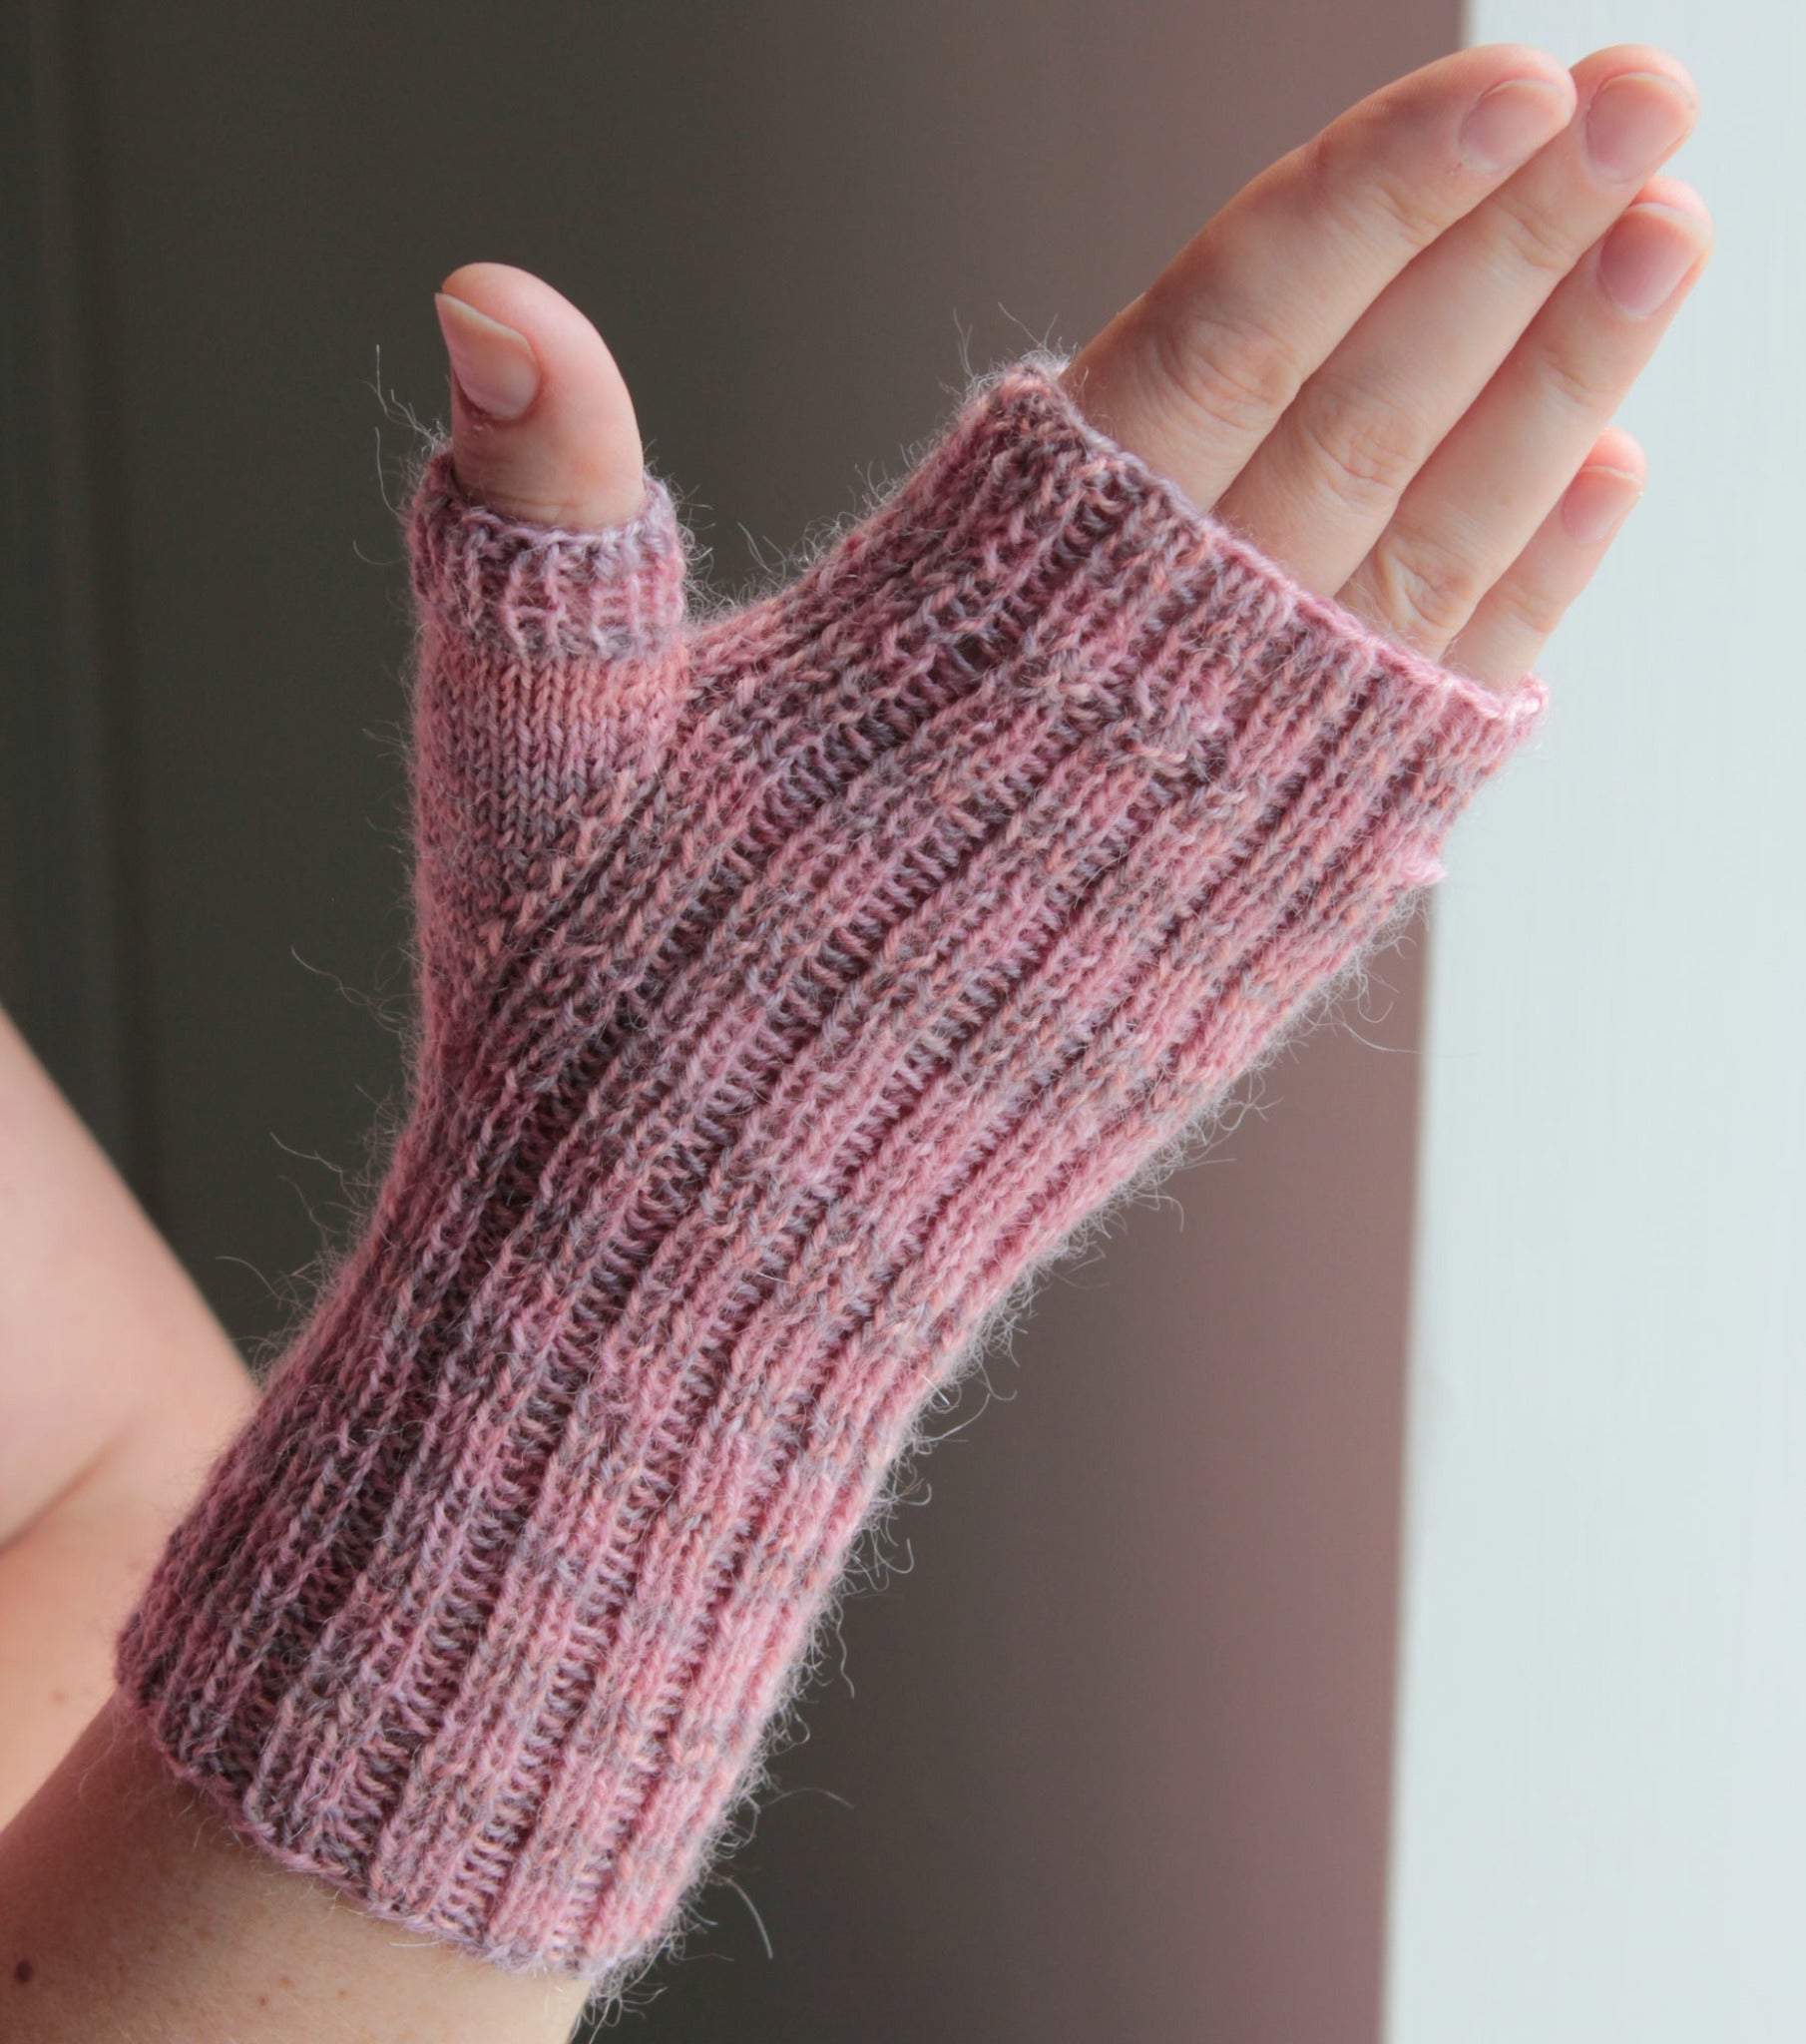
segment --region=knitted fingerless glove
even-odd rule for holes
[[[464,499],[444,453],[427,468],[410,529],[422,637],[414,704],[417,926],[422,998],[411,1107],[369,1225],[169,1548],[119,1648],[120,1682],[171,1765],[261,1846],[377,1912],[499,1962],[622,1979],[681,1925],[685,1895],[745,1793],[849,1551],[923,1411],[1028,1273],[1198,1117],[1426,882],[1452,816],[1537,720],[1539,684],[1503,698],[1369,634],[1347,610],[1313,597],[1083,420],[1041,355],[985,380],[893,494],[763,601],[685,624],[686,540],[661,483],[631,526],[584,536],[516,525]]]

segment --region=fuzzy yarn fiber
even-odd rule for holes
[[[377,1912],[506,1965],[625,1979],[680,1927],[687,1894],[748,1788],[853,1544],[921,1414],[1022,1280],[1212,1103],[1429,880],[1452,816],[1535,725],[1544,691],[1531,679],[1507,698],[1393,646],[1297,584],[1082,418],[1044,354],[982,379],[888,498],[824,545],[791,585],[733,611],[685,620],[690,544],[660,481],[632,525],[585,535],[514,524],[464,498],[443,452],[427,468],[409,529],[421,636],[413,702],[419,1021],[409,1109],[370,1221],[170,1545],[118,1648],[122,1688],[169,1762],[251,1839]]]

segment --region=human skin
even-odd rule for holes
[[[214,1454],[253,1403],[250,1379],[226,1334],[125,1186],[4,1015],[0,1015],[0,1824],[15,1814],[107,1698],[112,1688],[112,1641],[169,1529]]]
[[[1503,45],[1452,55],[1373,96],[1254,181],[1068,366],[1069,387],[1092,419],[1319,593],[1337,597],[1381,632],[1503,690],[1520,680],[1597,565],[1644,478],[1640,449],[1608,421],[1706,260],[1711,233],[1703,204],[1658,168],[1691,130],[1696,96],[1679,64],[1635,44],[1592,54],[1570,73],[1544,52]],[[580,1983],[508,1974],[380,1924],[235,1841],[175,1783],[116,1706],[108,1706],[0,1844],[0,2003],[17,2044],[230,2037],[238,2044],[429,2038],[440,2044],[541,2044],[567,2035],[584,2000]],[[538,278],[480,263],[447,278],[439,307],[453,366],[454,461],[465,489],[513,515],[581,529],[629,519],[641,504],[641,445],[630,396],[606,346],[585,317]]]

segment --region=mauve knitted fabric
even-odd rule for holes
[[[981,381],[903,483],[775,595],[685,624],[686,541],[662,484],[632,526],[581,536],[514,524],[464,499],[442,452],[427,469],[410,528],[421,633],[414,706],[417,922],[422,998],[410,1108],[369,1224],[169,1548],[119,1647],[120,1681],[170,1763],[263,1847],[377,1911],[499,1962],[622,1979],[683,1924],[685,1895],[745,1794],[848,1556],[923,1412],[1000,1308],[1098,1207],[1171,1147],[1428,880],[1451,817],[1535,724],[1544,696],[1534,679],[1506,699],[1370,635],[1346,610],[1312,597],[1085,421],[1039,354]]]

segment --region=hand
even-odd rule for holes
[[[1547,56],[1506,47],[1451,56],[1362,105],[1256,180],[1069,367],[1070,390],[1092,419],[1320,596],[1337,596],[1383,633],[1502,687],[1519,677],[1594,566],[1641,477],[1639,451],[1605,423],[1706,257],[1705,211],[1683,186],[1651,175],[1691,127],[1692,90],[1671,59],[1637,48],[1598,54],[1569,74]],[[479,1969],[462,1955],[417,1947],[278,1871],[218,1829],[116,1707],[0,1843],[0,1933],[23,1960],[36,2036],[90,2034],[128,2004],[140,2022],[214,1991],[265,2036],[343,2034],[346,2021],[424,2007],[438,2035],[549,2035],[568,2026],[582,1990]],[[589,321],[542,283],[516,270],[478,264],[449,278],[441,309],[454,367],[454,457],[465,489],[508,514],[555,526],[600,527],[631,520],[644,504],[640,439],[625,384]],[[1148,973],[1169,1023],[1186,1012]],[[359,1984],[358,2017],[340,2005],[347,1979]],[[172,1885],[156,1871],[180,1860],[189,1877]],[[1069,834],[1073,872],[1089,851]]]
[[[1368,98],[1249,184],[1068,367],[1068,385],[1091,419],[1320,595],[1335,597],[1384,635],[1500,689],[1520,680],[1596,567],[1643,484],[1644,460],[1633,438],[1606,424],[1705,262],[1711,239],[1705,206],[1683,183],[1652,175],[1691,131],[1697,102],[1685,70],[1663,53],[1635,44],[1592,54],[1570,73],[1548,54],[1505,44],[1451,55]],[[454,366],[454,459],[466,490],[512,515],[582,528],[624,521],[640,506],[640,440],[621,374],[589,322],[543,282],[498,264],[473,264],[447,279],[440,307]]]

